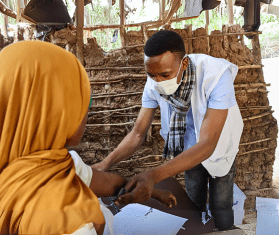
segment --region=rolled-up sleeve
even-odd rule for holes
[[[157,100],[156,99],[152,93],[151,88],[152,85],[148,79],[147,82],[146,82],[142,97],[142,107],[147,108],[157,108],[158,104]]]
[[[233,82],[232,75],[229,69],[227,69],[224,73],[215,87],[211,93],[209,97],[208,104],[208,108],[217,109],[227,109],[237,104],[236,102],[235,95],[234,86]]]

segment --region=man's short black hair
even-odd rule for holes
[[[146,56],[151,57],[157,56],[166,53],[168,50],[172,53],[177,53],[179,57],[183,58],[185,54],[185,49],[184,42],[181,36],[177,33],[173,31],[169,30],[161,30],[163,31],[159,31],[151,36],[146,43],[144,48],[144,52]]]

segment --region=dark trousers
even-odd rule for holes
[[[220,230],[224,230],[228,229],[232,227],[234,223],[233,204],[233,190],[235,171],[235,160],[228,174],[222,177],[212,178],[206,169],[200,164],[190,170],[185,172],[185,185],[187,193],[189,197],[195,205],[200,211],[206,211],[207,195],[207,186],[209,181],[209,208],[214,219],[215,227]]]

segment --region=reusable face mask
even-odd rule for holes
[[[159,82],[156,82],[155,80],[155,87],[156,91],[163,95],[170,95],[174,93],[177,90],[181,83],[182,79],[182,77],[179,84],[177,84],[177,78],[180,71],[181,66],[182,62],[185,57],[185,55],[182,60],[178,71],[177,76],[171,79]]]

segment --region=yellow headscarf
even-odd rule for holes
[[[45,42],[31,41],[12,44],[1,51],[0,56],[0,234],[56,234],[71,233],[78,229],[82,224],[93,222],[99,224],[105,222],[97,198],[94,194],[80,179],[75,173],[74,164],[70,155],[64,147],[67,139],[74,135],[87,111],[90,99],[90,85],[86,72],[75,56],[59,47]]]

